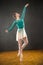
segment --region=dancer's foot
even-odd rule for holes
[[[23,60],[23,54],[21,52],[20,57],[20,62],[24,61]]]
[[[20,51],[19,49],[17,56],[20,56]]]

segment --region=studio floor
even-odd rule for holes
[[[10,51],[4,52],[0,52],[0,65],[43,65],[43,51],[41,50],[24,50],[23,53],[23,61],[21,62],[19,61],[19,57],[17,57],[17,51]]]

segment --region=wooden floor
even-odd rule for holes
[[[19,61],[19,57],[17,57],[17,51],[13,51],[5,52],[0,52],[0,65],[43,65],[43,51],[40,51],[36,50],[38,51],[34,50],[29,50],[27,51],[23,51],[23,53],[24,57],[22,62]]]

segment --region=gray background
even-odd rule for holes
[[[27,47],[25,48],[26,50],[31,49],[29,50],[34,49],[34,50],[37,49],[43,49],[43,17],[42,19],[43,15],[43,1],[41,0],[0,0],[0,51],[4,51],[17,50],[18,48],[16,40],[16,34],[17,28],[15,27],[11,32],[7,33],[5,33],[5,29],[7,29],[10,25],[12,22],[13,21],[14,21],[13,17],[12,16],[13,10],[15,12],[19,12],[21,14],[24,6],[28,1],[30,5],[27,9],[25,17],[25,22],[26,30],[28,37],[29,43]]]

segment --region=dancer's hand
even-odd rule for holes
[[[28,3],[24,6],[27,7],[29,6],[29,3]]]
[[[5,32],[8,33],[8,30],[6,28]]]

